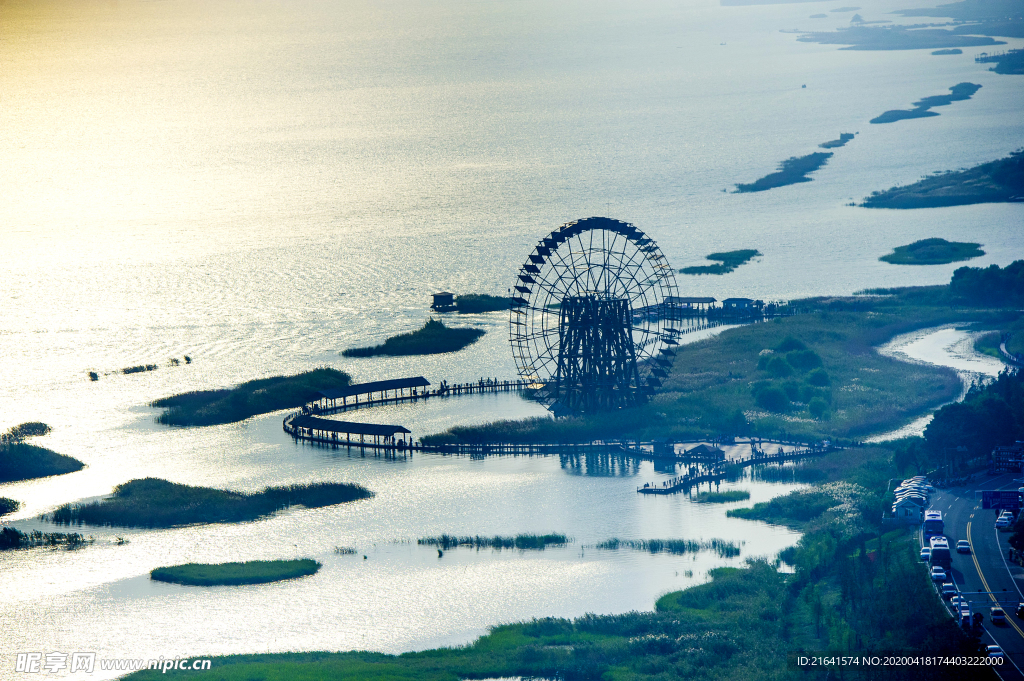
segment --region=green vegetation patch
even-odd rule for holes
[[[509,309],[510,305],[510,298],[505,296],[496,296],[485,294],[464,294],[455,297],[455,301],[457,312],[463,314],[471,314],[495,311],[504,311]]]
[[[734,542],[718,539],[696,541],[683,539],[622,540],[614,538],[597,544],[596,549],[609,550],[617,550],[621,548],[627,548],[654,554],[659,553],[666,553],[678,555],[703,551],[713,551],[723,558],[732,558],[740,555],[740,547]]]
[[[216,564],[200,564],[194,563],[158,568],[151,571],[150,575],[153,580],[186,585],[207,586],[258,584],[281,581],[315,574],[322,567],[321,563],[312,559],[234,562]]]
[[[0,497],[0,516],[6,515],[17,511],[21,505],[18,501],[4,497]]]
[[[823,44],[846,45],[843,49],[850,50],[892,50],[929,49],[1001,45],[1006,43],[991,38],[974,35],[958,35],[952,31],[935,28],[916,28],[899,26],[877,27],[855,25],[848,28],[830,32],[809,32],[798,37],[797,41]]]
[[[373,493],[359,485],[350,483],[318,483],[267,488],[261,492],[245,493],[185,485],[154,478],[132,480],[117,486],[110,498],[86,504],[65,504],[49,515],[49,519],[58,524],[158,528],[174,527],[193,524],[252,521],[298,504],[308,508],[318,508],[372,497]]]
[[[855,137],[855,133],[841,133],[839,139],[828,141],[819,145],[820,148],[836,148],[844,146]]]
[[[973,344],[975,351],[984,354],[994,357],[998,359],[1002,359],[1000,348],[1001,337],[999,332],[988,332],[976,338]]]
[[[952,102],[969,100],[982,86],[977,84],[962,82],[950,88],[951,94],[925,97],[913,104],[914,108],[910,110],[890,110],[871,120],[871,124],[882,124],[895,122],[900,120],[936,116],[940,115],[929,110],[934,107],[950,105]]]
[[[720,264],[705,266],[699,266],[687,267],[680,270],[681,273],[694,275],[709,274],[725,274],[733,271],[753,258],[762,255],[757,249],[742,249],[728,252],[713,253],[706,256],[706,260],[719,261]]]
[[[0,435],[0,483],[11,482],[64,474],[81,470],[85,465],[76,459],[56,453],[49,449],[25,443],[26,438],[47,435],[51,429],[47,424],[39,422],[27,422],[11,428]]]
[[[913,265],[927,265],[944,264],[971,259],[986,254],[980,248],[981,244],[970,242],[951,242],[941,238],[929,238],[914,242],[908,245],[895,247],[892,253],[880,257],[879,260],[892,264]]]
[[[157,418],[157,422],[168,425],[185,426],[204,426],[237,422],[255,415],[298,407],[318,397],[317,393],[321,390],[346,386],[350,384],[350,376],[344,372],[328,367],[321,367],[316,369],[291,376],[278,376],[248,381],[230,389],[198,391],[180,394],[154,401],[152,406],[165,408],[164,412]]]
[[[342,355],[348,357],[366,357],[379,355],[396,356],[435,354],[459,351],[484,336],[485,330],[470,328],[451,328],[446,326],[439,320],[430,318],[420,330],[390,337],[382,344],[370,347],[350,348],[343,351]]]
[[[701,492],[695,497],[695,501],[699,503],[726,503],[746,500],[750,498],[750,491],[741,490],[731,490],[722,492]]]
[[[514,536],[495,536],[491,537],[473,536],[457,536],[444,534],[439,536],[421,538],[416,541],[420,545],[434,546],[446,550],[458,547],[470,547],[478,550],[486,548],[498,549],[543,550],[549,546],[564,546],[572,541],[563,534],[547,534],[543,535],[527,534],[521,534]]]
[[[1019,202],[1024,200],[1024,150],[1018,150],[1005,158],[982,164],[965,170],[951,171],[929,175],[910,185],[893,187],[887,190],[874,192],[861,203],[862,207],[903,209],[942,207],[995,202]]]
[[[825,165],[829,158],[833,157],[833,152],[817,152],[801,157],[793,157],[781,163],[778,171],[765,176],[750,184],[737,184],[735,193],[757,192],[794,184],[812,181],[807,175]]]
[[[0,550],[9,550],[47,546],[52,547],[60,547],[72,549],[93,543],[92,537],[88,539],[77,533],[43,533],[37,530],[26,533],[11,527],[2,527],[0,531]]]

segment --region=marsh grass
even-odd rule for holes
[[[346,357],[367,357],[380,355],[395,356],[438,354],[458,351],[471,344],[484,335],[484,330],[472,328],[452,328],[445,325],[441,321],[430,318],[421,329],[389,337],[384,343],[374,346],[345,349],[341,354]]]
[[[706,260],[719,261],[718,264],[705,266],[695,266],[683,268],[679,271],[684,274],[698,275],[707,274],[725,274],[733,271],[753,258],[762,255],[757,249],[742,249],[733,251],[713,253],[706,256]]]
[[[126,375],[151,371],[156,370],[159,365],[151,364],[146,364],[144,365],[137,365],[121,369],[121,373]]]
[[[84,468],[84,464],[80,461],[71,457],[59,454],[49,449],[25,443],[16,443],[0,447],[0,483],[45,477],[64,474],[78,471]]]
[[[200,564],[194,563],[158,568],[151,571],[150,575],[152,580],[186,585],[205,586],[260,584],[281,581],[315,574],[322,566],[320,562],[310,559],[234,562],[217,564]]]
[[[417,544],[436,547],[446,550],[458,547],[467,547],[479,550],[487,548],[496,549],[543,550],[549,546],[564,546],[572,541],[563,534],[547,534],[543,535],[527,534],[521,534],[513,536],[457,536],[444,534],[439,536],[421,538],[417,540]]]
[[[704,551],[712,551],[724,559],[740,556],[740,547],[734,542],[719,539],[703,540],[699,541],[680,539],[621,540],[614,538],[597,544],[595,548],[605,550],[617,550],[621,548],[625,548],[652,553],[667,553],[679,555]]]
[[[56,524],[157,528],[163,528],[205,523],[241,522],[254,520],[293,506],[316,508],[372,497],[373,493],[359,485],[348,483],[318,483],[267,488],[261,492],[245,493],[184,485],[154,478],[132,480],[117,486],[110,498],[86,504],[64,504],[47,517]]]
[[[17,511],[21,505],[18,501],[4,497],[0,497],[0,516],[6,515]]]
[[[749,184],[737,184],[735,193],[758,192],[793,184],[812,181],[807,175],[825,165],[829,158],[833,157],[833,152],[816,152],[800,157],[793,157],[781,163],[778,171],[765,176]]]
[[[94,542],[92,538],[86,538],[78,533],[46,533],[36,530],[26,533],[11,527],[2,527],[0,531],[0,550],[8,550],[46,546],[55,547],[63,547],[69,549],[75,549]]]
[[[156,400],[150,405],[166,409],[156,419],[158,423],[180,426],[203,426],[237,422],[258,414],[298,407],[317,398],[318,391],[328,388],[344,387],[350,384],[350,377],[347,373],[328,367],[320,368],[290,376],[278,376],[248,381],[233,388],[190,392]]]
[[[509,309],[510,305],[510,298],[506,296],[496,296],[485,294],[466,294],[456,296],[455,301],[457,312],[463,314],[467,314],[480,313],[494,311],[505,311]]]
[[[743,490],[730,490],[722,492],[704,492],[698,493],[694,500],[699,503],[726,503],[747,500],[750,498],[750,492]]]

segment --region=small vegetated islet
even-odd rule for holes
[[[4,497],[0,497],[0,516],[6,515],[14,512],[19,509],[21,504],[18,501]]]
[[[71,457],[59,454],[49,449],[26,443],[26,438],[47,435],[51,429],[47,424],[39,422],[27,422],[14,427],[0,435],[0,483],[17,481],[64,474],[80,470],[85,467],[82,462]]]
[[[200,564],[194,563],[158,568],[151,571],[150,575],[152,580],[186,585],[203,586],[237,585],[260,584],[281,581],[315,574],[322,567],[321,563],[312,559],[234,562],[216,564]]]
[[[496,311],[508,311],[510,304],[510,298],[506,296],[497,296],[486,294],[463,294],[455,297],[456,311],[461,314],[472,314]]]
[[[892,253],[880,257],[879,260],[892,264],[909,265],[927,265],[946,264],[959,261],[967,260],[985,255],[984,251],[980,249],[981,244],[969,242],[951,242],[941,238],[930,238],[917,241],[908,245],[895,247]]]
[[[743,490],[729,490],[718,492],[699,492],[694,500],[699,503],[726,503],[746,500],[750,498],[750,492]]]
[[[132,480],[117,486],[110,498],[85,504],[65,504],[46,516],[53,522],[64,525],[83,525],[156,528],[164,528],[203,523],[241,522],[254,520],[293,506],[317,508],[373,497],[373,493],[360,485],[349,483],[318,483],[272,487],[256,493],[245,493],[185,485],[154,478]]]
[[[446,326],[442,321],[430,318],[421,329],[389,337],[384,343],[374,346],[351,348],[342,351],[344,357],[367,357],[380,355],[395,356],[438,354],[458,351],[473,343],[485,334],[485,330],[472,328],[454,328]]]
[[[706,551],[712,551],[724,558],[732,558],[740,555],[740,548],[735,542],[718,539],[705,540],[667,539],[625,540],[615,538],[595,544],[595,548],[603,550],[617,550],[621,548],[625,548],[652,553],[668,553],[676,555]]]
[[[46,533],[36,530],[29,532],[22,532],[12,527],[2,527],[0,531],[0,550],[9,550],[48,546],[75,549],[94,542],[92,538],[87,538],[78,533]]]
[[[445,550],[461,547],[473,548],[478,550],[487,548],[499,550],[506,549],[531,550],[543,550],[549,546],[564,546],[572,541],[565,534],[547,534],[543,535],[529,534],[521,534],[513,536],[459,536],[443,534],[439,536],[427,537],[417,539],[417,544],[436,547]]]
[[[156,419],[158,423],[179,426],[205,426],[236,422],[259,414],[299,407],[316,398],[319,390],[349,386],[351,379],[347,373],[328,367],[320,368],[290,376],[278,376],[248,381],[232,388],[189,392],[157,400],[150,405],[166,409]]]
[[[682,268],[680,272],[684,274],[699,275],[706,274],[713,275],[725,274],[733,271],[753,258],[763,255],[757,249],[742,249],[726,252],[713,253],[706,256],[706,260],[718,261],[718,264],[703,266],[695,266]]]
[[[778,171],[765,176],[752,183],[737,183],[735,193],[743,193],[764,191],[784,186],[811,181],[809,174],[824,166],[833,155],[833,152],[815,152],[804,156],[791,158],[781,163]]]

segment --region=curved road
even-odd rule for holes
[[[1014,473],[995,476],[985,476],[967,486],[937,491],[932,495],[930,508],[942,512],[947,536],[952,550],[952,575],[959,589],[971,603],[972,612],[983,612],[986,634],[981,638],[984,644],[999,644],[1012,663],[997,668],[1000,676],[1005,680],[1024,681],[1024,674],[1019,670],[1024,669],[1024,620],[1014,614],[1018,603],[1024,602],[1024,569],[1009,565],[1006,560],[1009,534],[995,529],[996,511],[982,508],[981,496],[975,490],[1017,489],[1020,485]],[[1007,625],[992,625],[989,616],[989,608],[995,605],[998,600],[1007,614]],[[956,541],[967,538],[973,550],[970,554],[960,554],[955,551]]]

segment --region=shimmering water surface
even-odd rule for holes
[[[757,247],[765,256],[724,277],[680,278],[681,294],[775,299],[850,292],[867,287],[943,283],[957,266],[898,267],[876,260],[894,246],[933,236],[981,242],[987,254],[971,265],[1006,264],[1021,256],[1022,206],[988,205],[921,211],[869,211],[844,204],[927,173],[990,161],[1024,145],[1024,88],[972,61],[980,47],[957,57],[932,57],[927,51],[861,52],[803,43],[779,29],[845,26],[849,15],[811,22],[821,3],[722,8],[714,2],[546,2],[8,0],[0,5],[0,363],[0,430],[33,419],[55,427],[40,443],[88,464],[81,473],[0,486],[0,494],[25,502],[12,521],[22,529],[40,525],[32,518],[64,502],[103,495],[122,482],[141,475],[236,489],[323,479],[360,481],[378,493],[372,500],[316,511],[296,510],[257,523],[124,533],[131,543],[114,546],[115,531],[94,531],[98,543],[77,552],[34,550],[0,555],[0,619],[0,673],[8,679],[17,650],[96,650],[106,657],[141,657],[300,649],[406,650],[470,640],[492,623],[538,616],[649,609],[658,594],[702,580],[717,556],[675,557],[591,550],[585,546],[609,538],[724,538],[743,542],[743,556],[773,554],[796,539],[791,532],[725,519],[725,507],[696,505],[683,497],[642,498],[635,486],[670,476],[646,462],[416,456],[395,460],[295,444],[280,430],[281,413],[211,428],[184,430],[156,426],[148,403],[158,397],[330,364],[362,381],[421,374],[436,382],[514,375],[505,319],[500,313],[452,318],[487,330],[484,339],[458,354],[419,358],[342,360],[339,351],[422,325],[432,291],[503,293],[536,240],[565,221],[595,214],[629,220],[654,237],[675,267],[696,264],[709,252]],[[172,563],[314,556],[325,566],[314,578],[256,587],[195,589],[149,583],[148,570]],[[496,395],[386,408],[365,418],[408,425],[419,435],[453,425],[540,413],[513,395]],[[413,542],[427,533],[566,532],[575,543],[540,553],[450,551],[442,558]],[[860,133],[806,183],[758,194],[728,193],[843,132]],[[966,80],[983,86],[973,99],[937,109],[941,116],[879,126],[868,119]],[[925,1],[868,0],[858,12],[868,21]],[[741,482],[757,502],[793,487]],[[124,376],[120,367],[156,363],[158,371]],[[358,547],[356,557],[334,555],[337,544]]]

